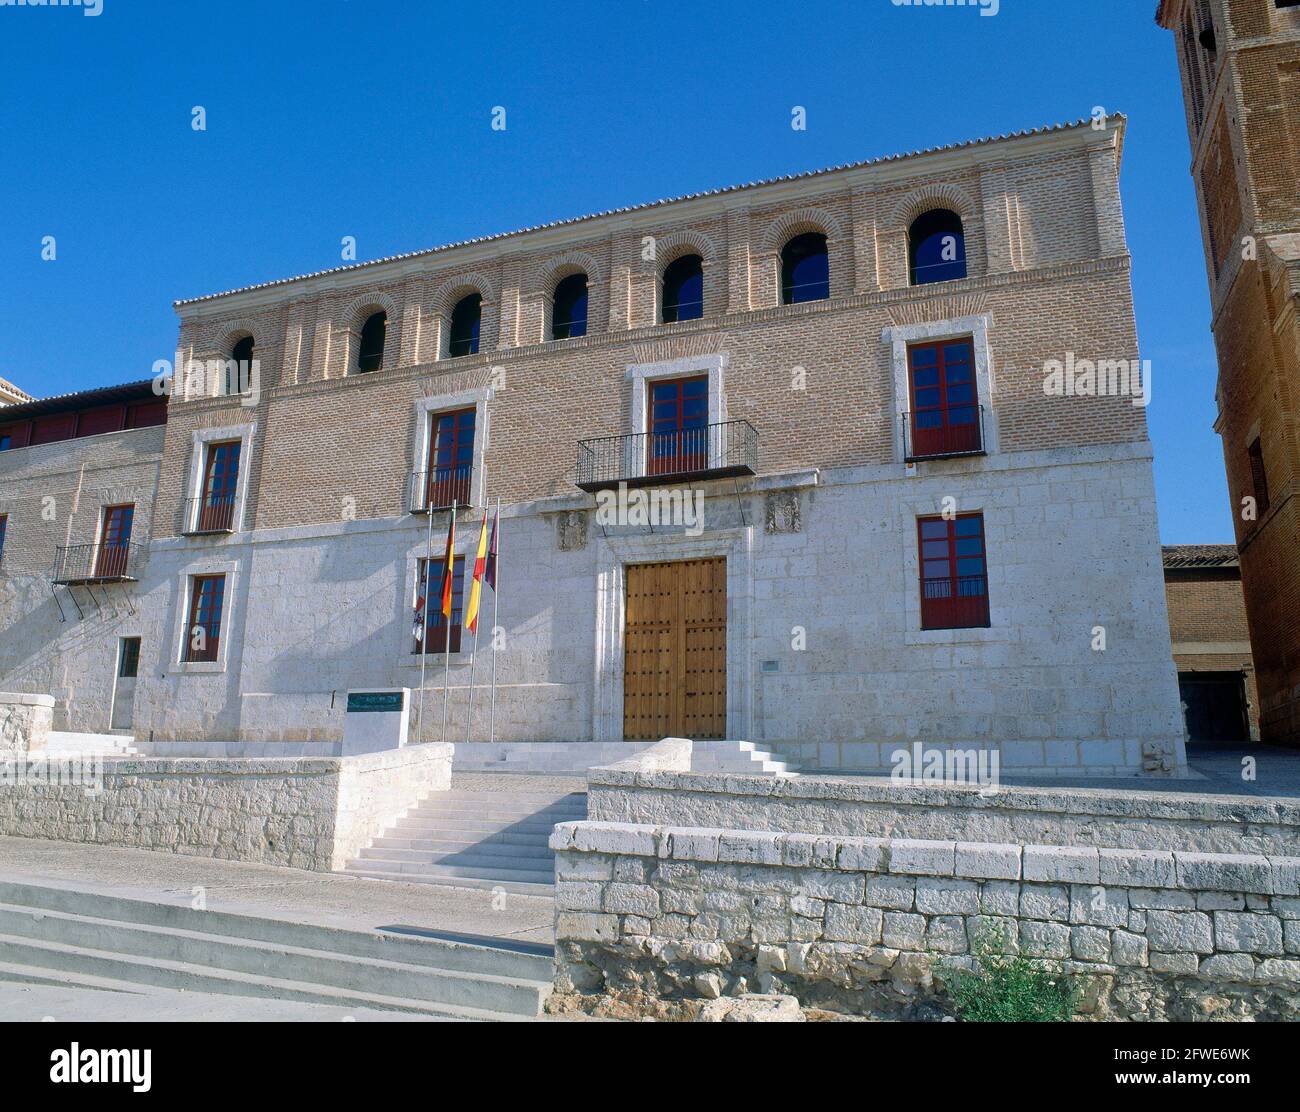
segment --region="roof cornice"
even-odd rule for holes
[[[1101,145],[1114,146],[1117,161],[1121,158],[1127,117],[1112,113],[1104,133],[1098,133],[1090,119],[881,158],[769,180],[671,198],[312,273],[175,302],[173,307],[184,322],[248,313],[288,302],[314,298],[335,290],[350,291],[386,284],[451,265],[468,270],[508,254],[563,249],[616,231],[627,232],[663,226],[666,207],[673,207],[673,220],[698,221],[736,209],[770,205],[859,189],[877,189],[924,174],[938,177],[985,165],[1008,164]]]

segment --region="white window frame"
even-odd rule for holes
[[[984,407],[985,417],[983,432],[985,455],[993,455],[1000,451],[994,400],[994,376],[989,336],[993,319],[989,313],[909,325],[897,325],[883,329],[881,341],[891,347],[893,398],[891,421],[894,431],[895,463],[904,463],[906,455],[906,433],[901,415],[910,411],[911,399],[908,348],[915,343],[971,338],[974,353],[976,384],[976,404]]]
[[[415,402],[415,432],[412,474],[428,473],[432,426],[435,416],[448,412],[473,407],[475,411],[475,424],[470,483],[470,505],[481,509],[486,503],[486,481],[485,454],[489,439],[489,403],[495,394],[489,386],[447,394],[430,395]],[[419,505],[410,507],[423,513],[426,509],[426,492],[421,490]]]
[[[624,462],[624,474],[631,479],[647,475],[646,447],[650,430],[650,387],[654,381],[687,377],[704,374],[708,377],[708,426],[727,422],[725,387],[725,374],[729,359],[728,351],[710,355],[685,357],[667,361],[627,365],[626,376],[630,384],[630,427],[634,435],[645,435],[645,441],[630,440]],[[709,468],[720,466],[723,447],[719,438],[709,438]],[[642,443],[642,450],[638,452],[636,446]]]
[[[243,529],[253,442],[256,432],[256,422],[250,424],[193,430],[189,483],[189,490],[183,532],[193,534],[197,525],[209,447],[216,443],[235,441],[240,443],[239,473],[237,479],[231,532],[238,535]]]
[[[231,561],[214,561],[201,562],[187,567],[178,573],[178,591],[179,611],[177,623],[178,632],[173,655],[173,669],[182,674],[219,674],[227,671],[229,658],[231,621],[238,580],[238,563]],[[195,578],[217,575],[225,576],[221,621],[219,632],[218,660],[212,661],[189,661],[185,659],[190,632],[189,623]]]

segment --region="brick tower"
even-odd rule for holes
[[[1261,739],[1267,742],[1300,744],[1300,499],[1300,287],[1300,0],[1161,0],[1156,21],[1174,34],[1192,149],[1192,172],[1199,200],[1219,369],[1217,430],[1222,438],[1259,688]]]

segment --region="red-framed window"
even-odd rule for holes
[[[234,515],[241,454],[241,443],[237,441],[212,443],[208,445],[204,467],[202,492],[195,520],[195,531],[200,532],[219,532],[233,529]]]
[[[708,375],[700,375],[676,379],[653,381],[650,386],[650,421],[648,455],[648,472],[653,475],[678,474],[705,470],[708,465]]]
[[[453,561],[452,608],[450,627],[441,609],[444,559],[420,560],[420,580],[415,612],[413,652],[418,655],[422,652],[441,653],[448,650],[447,639],[450,635],[450,652],[459,652],[461,647],[465,557],[457,556]],[[424,610],[428,599],[430,607],[428,615],[427,648],[424,642]]]
[[[911,413],[911,441],[909,459],[973,453],[983,450],[979,403],[975,375],[975,363],[972,339],[965,338],[931,343],[914,344],[908,348]]]
[[[471,480],[473,463],[476,411],[473,406],[465,409],[433,414],[430,423],[429,467],[425,480],[425,508],[433,510],[468,505],[470,501]]]
[[[98,578],[120,578],[127,574],[134,513],[134,504],[107,506],[103,512],[100,541],[96,557],[95,574]]]
[[[923,629],[953,629],[988,627],[990,623],[987,562],[983,514],[962,514],[951,519],[940,517],[925,517],[918,519],[918,534],[921,585],[921,625]]]
[[[186,632],[186,649],[184,658],[186,662],[213,662],[219,659],[219,650],[224,600],[225,575],[212,575],[192,577],[189,613],[189,621]]]

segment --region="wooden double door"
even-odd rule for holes
[[[624,737],[628,740],[655,740],[672,735],[694,739],[720,739],[726,736],[726,685],[727,598],[725,557],[628,566],[624,640]]]

